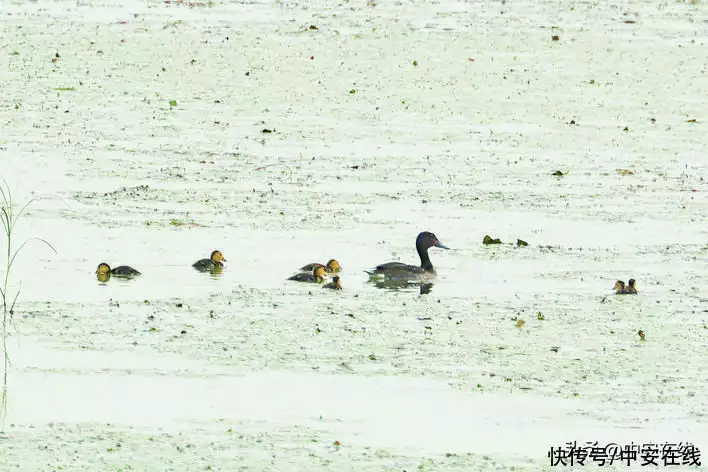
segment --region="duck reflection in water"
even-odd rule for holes
[[[394,279],[386,278],[388,279],[371,280],[376,288],[393,291],[410,290],[418,288],[420,295],[424,295],[430,293],[434,284],[431,282],[426,282],[417,280],[403,279]]]

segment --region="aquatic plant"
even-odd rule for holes
[[[16,213],[9,185],[5,179],[0,178],[0,219],[5,235],[4,240],[6,244],[4,271],[0,284],[0,301],[2,305],[2,321],[3,369],[2,392],[0,396],[0,428],[4,425],[7,406],[7,395],[8,373],[10,362],[7,346],[8,323],[12,320],[14,309],[21,291],[19,286],[13,296],[9,291],[11,270],[19,253],[31,241],[35,240],[43,243],[56,253],[55,248],[46,240],[34,237],[26,240],[14,250],[14,233],[15,227],[25,211],[31,204],[41,196],[35,197],[26,202]]]

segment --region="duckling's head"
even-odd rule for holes
[[[635,279],[629,279],[627,284],[628,288],[637,290],[636,283]]]
[[[333,273],[337,273],[341,271],[342,269],[341,265],[339,263],[336,259],[331,259],[327,262],[326,266],[328,272]]]
[[[323,281],[326,275],[326,268],[321,265],[317,265],[313,270],[313,275],[316,279],[318,283]]]
[[[110,266],[107,263],[103,262],[98,265],[96,272],[96,274],[100,276],[104,276],[108,274],[110,274],[111,270]]]
[[[336,289],[341,290],[342,290],[341,278],[338,276],[334,276],[332,279],[333,283],[334,282]]]
[[[220,250],[215,250],[211,253],[210,260],[216,264],[224,262],[226,262],[226,260]]]
[[[623,281],[619,280],[615,282],[614,289],[615,290],[618,292],[623,291],[625,287],[625,283]]]

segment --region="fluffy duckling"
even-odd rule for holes
[[[322,283],[326,275],[326,267],[322,265],[318,265],[313,268],[312,273],[302,272],[294,275],[288,278],[287,280],[302,282],[318,283]]]
[[[341,279],[339,276],[333,276],[332,281],[322,286],[325,288],[335,290],[342,290]]]
[[[625,289],[625,293],[628,294],[637,294],[638,292],[635,279],[629,279],[628,283]]]
[[[616,294],[626,294],[626,290],[624,281],[620,280],[617,280],[615,284],[613,289],[615,290]]]
[[[210,259],[202,259],[194,263],[194,264],[191,266],[200,271],[211,271],[217,269],[223,268],[223,262],[227,262],[220,250],[214,250],[211,254]]]
[[[99,281],[104,282],[108,280],[111,276],[111,275],[119,277],[128,278],[136,276],[141,274],[140,272],[133,268],[129,266],[119,266],[112,269],[107,263],[104,262],[99,264],[96,273],[97,277]]]
[[[335,259],[330,259],[325,265],[318,263],[311,263],[304,266],[300,268],[300,271],[307,272],[311,272],[315,267],[319,266],[323,266],[329,274],[339,273],[342,269],[340,263]]]

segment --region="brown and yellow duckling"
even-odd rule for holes
[[[106,281],[112,276],[120,277],[125,278],[130,278],[136,276],[141,275],[141,273],[135,269],[129,266],[119,266],[112,269],[107,263],[104,262],[99,264],[96,271],[97,279],[102,282]]]
[[[310,273],[304,272],[299,273],[292,276],[287,279],[288,280],[296,281],[300,282],[321,283],[323,282],[326,276],[326,270],[325,266],[321,265],[316,265]]]
[[[311,263],[304,266],[300,268],[300,271],[307,272],[311,272],[315,267],[320,266],[325,267],[327,273],[331,274],[338,273],[343,270],[340,264],[336,259],[330,259],[325,265],[318,263]]]
[[[202,259],[194,263],[192,266],[197,270],[205,272],[206,271],[212,271],[217,270],[223,268],[223,262],[227,262],[220,250],[214,250],[208,259]]]
[[[335,290],[342,290],[341,278],[338,276],[333,276],[332,281],[324,285],[323,284],[323,288]]]
[[[628,294],[637,294],[638,292],[635,279],[629,279],[628,283],[624,291]]]
[[[614,289],[616,294],[625,294],[625,285],[624,281],[620,280],[617,280],[613,288]]]

